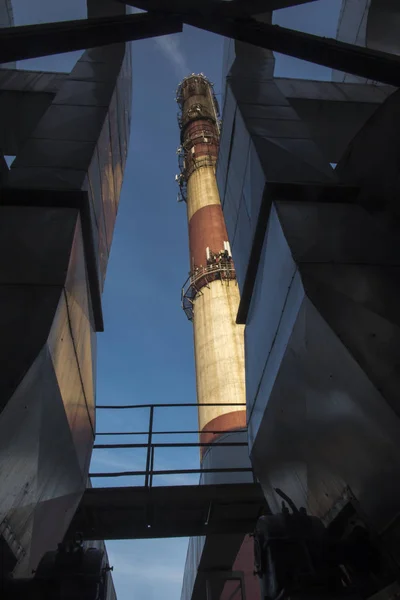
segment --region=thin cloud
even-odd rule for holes
[[[104,450],[96,450],[93,455],[91,465],[92,469],[94,466],[98,469],[102,467],[108,467],[120,470],[127,470],[132,471],[144,469],[143,462],[145,462],[131,457],[127,458],[120,455],[116,451]]]
[[[145,469],[146,457],[144,456],[140,459],[130,456],[131,457],[124,456],[116,450],[97,450],[92,457],[91,468],[92,473],[100,472],[105,470],[110,472],[131,471],[142,471]],[[188,473],[186,474],[175,474],[154,476],[153,483],[154,486],[162,486],[199,485],[199,474]],[[198,460],[189,461],[190,464],[183,466],[180,461],[173,460],[167,461],[159,458],[156,465],[156,470],[171,470],[183,468],[198,468]],[[140,485],[138,482],[133,485]]]
[[[191,485],[197,485],[199,482],[199,474],[173,474],[169,475],[158,476],[153,480],[156,485],[158,482],[162,485],[172,486]],[[172,469],[173,467],[167,465],[166,469],[170,468]],[[195,466],[192,468],[196,468]]]
[[[154,38],[155,43],[164,55],[170,62],[174,68],[179,78],[183,78],[189,74],[189,69],[186,58],[183,53],[180,47],[180,41],[179,34],[172,34],[170,35]],[[131,7],[130,13],[140,13],[144,11],[135,7]]]
[[[164,55],[171,63],[179,77],[183,77],[189,74],[189,68],[185,57],[180,47],[179,34],[173,34],[171,35],[155,38],[155,42],[156,44]]]
[[[143,559],[139,564],[132,561],[127,561],[124,554],[115,552],[112,550],[108,551],[110,562],[113,564],[115,573],[119,575],[139,578],[143,581],[157,581],[181,584],[183,575],[183,568],[179,565],[174,565],[168,564],[166,565],[158,564],[157,569],[154,569],[154,563],[152,559],[154,558],[154,550],[149,548],[148,557],[145,552],[141,555]],[[159,558],[165,559],[165,556]]]

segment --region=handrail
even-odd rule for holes
[[[145,476],[145,488],[151,488],[154,476],[163,475],[218,473],[252,472],[252,468],[244,467],[237,467],[210,469],[205,468],[193,469],[154,470],[154,463],[155,449],[160,448],[206,448],[215,446],[215,442],[154,442],[152,436],[176,434],[176,435],[210,433],[215,434],[224,434],[230,432],[219,430],[202,430],[154,431],[154,414],[156,409],[169,408],[179,408],[205,406],[216,406],[245,407],[246,403],[164,403],[156,404],[119,405],[99,405],[96,409],[105,410],[138,409],[149,409],[149,426],[147,431],[127,432],[100,432],[96,434],[100,436],[147,435],[147,442],[140,443],[95,444],[93,448],[97,450],[108,449],[134,449],[147,448],[145,470],[114,472],[105,473],[101,472],[88,474],[92,478],[107,478],[129,476]],[[240,447],[247,446],[247,442],[234,442],[224,441],[223,445],[227,447]],[[239,431],[247,432],[246,427]]]
[[[196,270],[190,273],[182,288],[181,295],[182,308],[190,321],[193,317],[193,302],[195,297],[201,290],[201,289],[217,278],[215,276],[219,275],[221,280],[232,280],[236,279],[236,271],[233,263],[228,261],[223,261],[202,267],[197,267]]]
[[[226,430],[208,430],[202,429],[204,430],[191,430],[169,431],[153,431],[153,435],[157,435],[188,434],[186,435],[192,434],[211,433],[218,434],[222,434],[226,433]],[[146,435],[149,433],[146,431],[138,431],[136,432],[99,432],[95,434],[98,436],[112,436],[112,435],[116,436],[127,435]],[[247,428],[243,430],[247,432]]]
[[[250,472],[254,471],[249,467],[236,467],[232,468],[210,468],[188,469],[166,470],[152,470],[150,475],[163,475],[186,474],[218,473]],[[107,478],[129,476],[147,476],[147,471],[124,471],[122,472],[89,474],[90,477]],[[151,487],[151,483],[146,485],[144,487]]]
[[[124,405],[100,405],[96,406],[96,409],[128,409],[147,408],[154,407],[158,408],[183,407],[211,406],[246,406],[246,403],[162,403],[158,404],[155,403],[151,404],[146,404]]]
[[[196,284],[197,281],[206,275],[213,274],[213,273],[222,272],[235,273],[235,268],[232,262],[219,262],[214,264],[196,268],[196,270],[190,274],[185,283],[183,289],[189,281],[190,282],[188,287]]]

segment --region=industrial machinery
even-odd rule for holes
[[[273,515],[263,515],[258,520],[254,535],[255,572],[259,575],[263,600],[282,600],[286,598],[368,598],[387,588],[391,591],[387,598],[400,592],[396,582],[396,571],[388,556],[385,556],[366,525],[350,511],[341,514],[327,528],[320,518],[308,515],[305,508],[298,509],[289,497],[277,488],[276,492],[282,499],[282,513]]]
[[[113,586],[110,580],[110,569],[104,549],[84,545],[81,541],[77,540],[71,543],[59,544],[57,551],[51,551],[46,553],[41,560],[38,567],[34,572],[32,578],[22,579],[5,578],[2,582],[1,596],[3,600],[18,600],[22,598],[33,600],[110,600],[115,598]]]

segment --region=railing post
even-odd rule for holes
[[[154,445],[151,445],[151,455],[150,468],[149,485],[150,489],[152,486],[153,479],[154,461],[154,456],[155,450]]]
[[[149,472],[151,459],[152,443],[153,418],[154,416],[154,405],[151,405],[150,408],[149,425],[148,436],[147,455],[146,464],[145,487],[149,487]]]

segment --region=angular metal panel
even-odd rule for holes
[[[302,79],[285,78],[275,77],[274,80],[278,88],[289,101],[292,105],[293,100],[309,100],[310,102],[319,101],[339,102],[344,110],[346,104],[354,102],[367,103],[378,105],[394,92],[396,88],[389,86],[382,85],[378,86],[349,83],[341,83],[326,81],[313,81]]]
[[[366,33],[367,47],[377,49],[393,54],[400,55],[400,46],[398,34],[400,23],[400,9],[396,0],[371,0],[368,16],[367,29]]]
[[[21,167],[13,169],[13,166],[9,171],[8,181],[9,187],[27,188],[32,189],[32,187],[43,189],[80,189],[86,177],[86,171],[82,170],[53,168],[43,167]]]
[[[0,347],[0,360],[4,367],[4,373],[0,380],[0,412],[7,404],[12,394],[39,353],[44,344],[54,316],[62,288],[57,286],[11,285],[0,285],[0,327],[2,333]]]
[[[0,400],[5,407],[0,414],[0,471],[2,483],[7,480],[6,488],[0,490],[0,521],[7,518],[21,548],[20,562],[15,575],[28,576],[46,551],[61,541],[85,486],[93,446],[96,336],[92,326],[92,309],[89,302],[86,267],[80,223],[75,229],[79,210],[23,208],[14,220],[19,228],[12,228],[11,208],[2,209],[4,234],[1,238],[4,256],[9,256],[0,269],[2,313],[6,321],[4,325],[3,363],[9,376],[0,390]],[[121,43],[109,48],[96,48],[84,55],[70,76],[62,79],[55,100],[22,148],[9,174],[8,184],[19,188],[68,189],[87,189],[89,197],[92,233],[100,271],[104,279],[126,157],[129,132],[131,92],[130,54]],[[118,77],[121,108],[118,127],[116,88]],[[44,79],[35,74],[35,86],[44,86]],[[110,112],[112,124],[105,117],[112,97]],[[108,231],[106,235],[104,205],[107,210]],[[15,363],[15,373],[8,366]]]
[[[48,344],[54,369],[61,395],[63,406],[70,430],[78,462],[85,480],[87,475],[84,471],[88,452],[92,447],[94,436],[94,426],[91,422],[82,380],[77,353],[71,331],[70,316],[64,294],[60,301],[59,308],[49,337]],[[94,405],[93,390],[89,389],[91,401],[90,406]],[[93,375],[87,366],[87,377]],[[87,385],[90,386],[90,380]]]
[[[278,202],[272,207],[245,333],[249,413],[249,438],[253,465],[272,508],[280,508],[273,489],[278,486],[291,496],[298,506],[305,505],[313,514],[324,516],[348,487],[359,502],[363,512],[379,532],[397,515],[400,498],[400,487],[392,484],[400,468],[396,447],[400,429],[398,396],[399,380],[397,365],[400,348],[400,325],[398,313],[400,254],[398,241],[384,220],[379,221],[359,206],[336,203]]]
[[[238,214],[238,218],[236,226],[235,235],[232,244],[232,251],[235,255],[236,258],[235,263],[236,276],[240,290],[242,290],[247,270],[248,263],[252,245],[252,237],[251,224],[244,197],[243,195],[242,198]]]
[[[242,72],[240,77],[231,78],[231,88],[238,104],[248,104],[253,105],[257,104],[261,105],[284,106],[290,106],[289,102],[283,95],[277,87],[273,80],[259,81],[256,79],[246,79]]]
[[[68,308],[64,292],[61,297],[53,325],[48,338],[48,346],[55,374],[62,398],[63,403],[66,416],[70,429],[73,430],[77,416],[79,404],[84,403],[84,397],[77,359],[70,328]]]
[[[79,505],[83,490],[81,489],[75,493],[62,495],[46,500],[40,501],[35,507],[32,524],[31,545],[30,549],[29,564],[20,564],[15,575],[23,576],[25,572],[29,576],[34,569],[36,569],[44,553],[49,549],[56,549],[59,540],[62,540],[73,516]]]
[[[275,126],[279,128],[280,124],[274,122],[282,120],[290,122],[293,121],[296,123],[301,119],[292,111],[292,106],[288,105],[283,106],[269,105],[243,104],[241,106],[241,112],[247,124],[252,124],[252,121],[261,123],[266,122],[265,131],[267,132],[267,128]],[[271,135],[273,135],[274,131],[272,128]],[[256,135],[262,135],[262,133],[256,133]]]
[[[236,109],[236,102],[229,85],[227,84],[224,102],[223,117],[220,138],[217,167],[217,181],[222,205],[224,203],[226,179],[230,156],[230,151],[232,139],[231,138],[235,119]]]
[[[361,195],[365,200],[373,202],[377,206],[398,214],[398,204],[397,200],[399,191],[398,167],[400,154],[398,133],[400,125],[400,112],[399,107],[400,91],[396,91],[379,107],[373,116],[353,140],[337,167],[337,173],[342,182],[360,185],[362,189]]]
[[[230,38],[224,38],[223,57],[223,62],[222,79],[224,84],[232,65],[235,58],[235,52],[234,47],[235,41]]]
[[[65,271],[71,237],[76,217],[76,211],[32,208],[2,207],[0,211],[0,250],[3,257],[0,273],[0,297],[2,321],[2,342],[0,346],[0,356],[7,373],[0,379],[0,407],[4,406],[43,346],[55,312],[62,285],[63,278],[59,273]]]
[[[243,193],[245,200],[247,209],[251,223],[252,234],[254,234],[256,226],[263,193],[265,185],[265,176],[256,150],[252,139],[250,143],[245,176],[243,187]]]
[[[397,513],[400,500],[400,489],[396,483],[400,465],[397,449],[400,426],[391,409],[311,303],[307,300],[291,338],[268,404],[268,411],[259,432],[259,437],[253,449],[257,474],[261,476],[269,497],[273,501],[271,486],[285,484],[299,505],[308,505],[314,514],[322,516],[331,508],[346,486],[350,487],[373,526],[378,530],[393,519]],[[305,477],[296,479],[295,462],[304,465]]]
[[[57,105],[69,104],[72,102],[77,106],[108,107],[110,103],[110,94],[111,96],[110,86],[105,82],[95,82],[91,81],[73,80],[73,73],[70,78],[64,82],[52,104]]]
[[[80,464],[79,447],[77,440],[79,429],[83,425],[87,428],[86,423],[88,419],[86,414],[85,423],[80,423],[79,418],[79,408],[83,403],[79,380],[75,378],[71,383],[71,389],[68,399],[62,386],[63,380],[59,373],[54,372],[51,376],[58,393],[52,395],[45,395],[42,400],[41,421],[41,428],[39,442],[39,459],[36,484],[40,501],[47,501],[73,493],[81,492],[85,489],[87,473],[83,472]],[[75,394],[75,405],[78,409],[75,413],[75,419],[72,430],[67,418],[68,400],[72,401]],[[69,367],[73,358],[70,352],[68,361],[64,365],[64,371],[68,371],[73,379],[75,371]],[[48,367],[52,367],[53,360],[47,348]],[[64,357],[68,356],[64,350]],[[64,340],[59,340],[62,345]]]
[[[34,504],[37,498],[36,493],[36,478],[39,456],[39,447],[42,397],[38,392],[38,387],[43,385],[43,393],[53,390],[51,378],[47,381],[43,378],[43,369],[46,357],[40,351],[17,389],[0,415],[0,469],[2,484],[2,492],[0,496],[0,521],[7,517],[10,511]],[[14,525],[13,530],[18,526]]]
[[[101,177],[98,152],[97,146],[94,152],[90,163],[88,169],[88,176],[91,190],[92,194],[92,203],[95,213],[97,224],[97,226],[100,230],[102,220],[104,219],[103,214],[102,198],[101,181]],[[103,222],[103,228],[104,226],[104,220]]]
[[[304,139],[308,134],[306,126],[294,111],[287,107],[270,107],[273,114],[277,108],[277,114],[267,118],[265,114],[260,114],[261,111],[249,110],[246,116],[246,122],[253,135],[262,137],[277,138]],[[280,110],[284,108],[287,115]]]
[[[77,223],[65,285],[66,296],[70,328],[79,367],[79,372],[83,387],[87,409],[91,419],[94,417],[94,397],[92,359],[92,333],[93,326],[90,321],[89,300],[89,293],[86,274],[84,251],[81,226],[79,222]],[[94,432],[94,420],[92,420],[92,427]]]
[[[112,66],[111,66],[105,61],[101,62],[96,59],[92,61],[85,58],[88,52],[87,50],[72,71],[73,79],[78,81],[81,80],[87,82],[98,82],[102,83],[112,81],[115,79],[115,72]]]
[[[242,193],[244,174],[245,174],[246,162],[250,140],[250,137],[242,116],[239,110],[236,112],[234,126],[234,134],[229,163],[228,168],[228,179],[231,191],[230,200],[233,206],[239,207],[240,199]]]
[[[0,125],[0,139],[2,151],[5,155],[17,155],[28,137],[30,136],[37,123],[51,103],[54,94],[37,92],[33,93],[23,91],[13,90],[8,91],[2,89],[0,83],[0,110],[2,115],[7,115],[7,118],[2,119]],[[5,70],[3,72],[7,73],[9,71]]]
[[[281,302],[275,314],[275,322],[269,320],[264,324],[259,320],[259,326],[267,329],[267,343],[265,347],[260,339],[258,347],[264,350],[263,354],[265,358],[260,380],[259,380],[254,401],[251,407],[250,418],[248,423],[249,437],[249,445],[251,449],[258,434],[259,436],[260,425],[265,416],[269,401],[271,391],[274,385],[281,363],[286,351],[287,345],[304,298],[304,290],[297,270],[287,289],[283,290],[280,300]],[[249,381],[252,374],[258,376],[258,372],[249,372]],[[246,348],[246,356],[249,351],[250,343]],[[257,379],[255,377],[252,388]],[[250,402],[253,402],[250,395]]]
[[[123,166],[124,168],[125,164],[128,148],[128,144],[126,134],[126,114],[125,99],[121,85],[117,87],[117,100],[118,126],[120,145],[121,157]]]
[[[315,282],[322,290],[326,285],[333,293],[342,294],[350,300],[355,302],[399,326],[400,326],[400,317],[397,298],[400,294],[400,267],[394,266],[346,264],[341,265],[335,264],[319,264],[315,262],[301,265],[301,273],[304,286],[307,292]]]
[[[380,224],[374,215],[357,205],[307,202],[277,202],[276,209],[288,244],[295,260],[299,262],[360,264],[373,265],[400,265],[400,248],[397,232],[391,231],[384,223]]]
[[[99,226],[97,221],[97,217],[95,211],[94,200],[94,196],[90,182],[87,176],[84,186],[88,194],[90,217],[91,230],[93,238],[94,250],[95,251],[97,268],[99,281],[101,281],[99,265]]]
[[[338,283],[335,290],[328,282],[322,283],[312,271],[303,279],[307,294],[327,322],[375,386],[381,393],[396,414],[400,417],[400,405],[398,393],[397,357],[400,353],[400,326],[391,319],[391,315],[385,309],[382,294],[383,289],[392,301],[399,298],[400,288],[398,284],[400,268],[387,269],[383,272],[379,273],[360,267],[361,275],[353,274],[364,289],[364,293],[350,294],[343,281],[340,291]],[[346,270],[346,265],[336,272],[336,280],[340,280]],[[370,298],[367,305],[364,300],[364,295]],[[380,314],[376,312],[376,305],[381,307]],[[375,296],[379,301],[374,302]]]
[[[107,267],[109,254],[107,242],[106,230],[102,199],[102,187],[97,147],[88,171],[91,206],[94,220],[92,224],[92,230],[94,233],[94,239],[97,257],[98,265],[99,280],[103,287]]]
[[[132,74],[131,51],[131,45],[129,42],[126,46],[126,50],[120,74],[118,80],[118,90],[123,92],[124,99],[125,121],[125,137],[128,144],[130,134],[131,116],[132,92]]]
[[[319,169],[319,165],[312,164],[313,158],[318,158],[318,162],[322,162],[320,155],[313,143],[308,140],[295,140],[285,139],[285,144],[280,143],[280,140],[275,138],[270,139],[259,137],[253,137],[254,144],[267,179],[271,181],[298,182],[318,182],[331,181],[335,179],[334,171],[330,167],[328,162],[324,163],[323,170]],[[305,153],[304,157],[302,154],[303,150]]]
[[[226,227],[230,241],[234,239],[239,208],[239,204],[241,195],[236,192],[234,185],[234,181],[233,183],[229,177],[227,183],[225,195],[225,203],[223,208],[224,216]]]
[[[16,70],[12,69],[0,69],[0,90],[19,91],[29,95],[33,91],[35,95],[41,92],[51,94],[55,94],[68,75],[64,73],[34,71],[19,69]]]
[[[26,151],[20,159],[17,156],[14,167],[37,167],[66,168],[84,171],[90,161],[94,151],[95,146],[94,142],[75,141],[54,139],[36,139],[34,138],[27,141],[25,148]]]
[[[116,202],[114,190],[114,184],[113,165],[111,149],[110,128],[109,119],[107,115],[99,139],[97,147],[98,151],[100,174],[101,183],[102,203],[106,232],[108,252],[110,251],[115,223],[116,213]]]
[[[110,128],[111,146],[112,162],[114,178],[114,195],[116,206],[118,206],[123,177],[123,171],[118,126],[118,117],[117,113],[118,107],[116,90],[114,92],[109,110],[109,118]]]
[[[257,278],[250,306],[245,334],[246,370],[246,393],[247,397],[250,450],[259,425],[259,421],[265,408],[266,397],[260,399],[257,411],[257,424],[252,418],[261,379],[271,351],[276,339],[277,331],[282,322],[283,312],[297,269],[289,247],[285,239],[275,208],[272,207],[258,270]]]
[[[35,513],[40,502],[67,493],[76,493],[81,494],[85,486],[77,461],[76,455],[49,353],[45,346],[30,368],[6,407],[0,415],[0,469],[3,493],[0,493],[0,519],[5,518],[11,531],[21,546],[20,561],[15,572],[16,576],[29,576],[46,549],[45,543],[50,541],[51,546],[56,545],[60,538],[58,527],[68,516],[64,509],[57,513],[47,510],[42,533],[37,542],[41,547],[41,552],[32,554],[32,537]],[[62,448],[62,452],[57,452],[57,444]]]
[[[0,207],[0,254],[7,259],[2,261],[0,269],[0,282],[10,284],[41,284],[62,285],[69,258],[69,249],[72,242],[78,211],[74,209],[62,209],[27,207]]]
[[[271,53],[243,44],[236,44],[236,56],[227,88],[231,88],[247,128],[254,141],[267,178],[274,181],[315,181],[334,180],[335,176],[327,158],[322,157],[319,149],[311,136],[306,124],[301,121],[288,100],[278,87],[273,78],[274,61]],[[236,131],[234,133],[230,144],[235,144]]]
[[[87,142],[97,142],[99,131],[103,124],[106,114],[106,109],[102,106],[98,107],[75,105],[59,105],[53,104],[46,112],[40,123],[40,133],[43,138],[62,140],[71,140]]]
[[[378,104],[357,102],[341,102],[300,100],[293,98],[291,102],[293,107],[306,126],[320,149],[322,155],[331,163],[338,163],[344,154],[349,144],[357,133],[372,116],[377,108]]]

